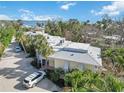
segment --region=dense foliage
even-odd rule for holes
[[[65,74],[63,69],[61,68],[56,68],[52,70],[47,70],[47,78],[48,78],[56,84],[61,87],[65,86],[64,85],[64,81],[63,77],[64,79],[64,74]]]
[[[12,27],[12,22],[11,22],[6,21],[1,23],[4,24],[0,26],[0,57],[1,57],[4,51],[4,50],[9,44],[10,43],[15,32],[15,30],[13,26]]]
[[[64,74],[64,70],[62,68],[59,68],[55,69],[50,73],[49,74],[50,79],[54,82],[58,81],[59,80],[61,75]]]
[[[48,21],[45,27],[45,32],[46,32],[52,35],[56,35],[64,37],[68,40],[70,40],[76,42],[81,42],[93,44],[93,45],[103,47],[103,48],[108,46],[110,47],[114,47],[110,45],[114,44],[117,47],[124,47],[123,44],[124,46],[124,40],[122,39],[124,36],[124,29],[123,31],[124,25],[124,20],[122,19],[119,20],[121,21],[116,20],[112,20],[111,18],[106,15],[101,19],[103,20],[100,20],[95,23],[90,23],[90,21],[88,20],[85,22],[78,21],[77,19],[70,19],[66,21],[59,20],[55,21]],[[118,40],[118,41],[114,43],[110,41],[107,41],[106,43],[106,39],[103,38],[104,34],[106,36],[118,35],[120,36],[120,40]]]
[[[78,20],[74,19],[70,19],[70,20],[66,22],[60,21],[48,21],[45,27],[45,32],[46,32],[52,35],[56,35],[68,38],[69,40],[80,42],[81,40],[81,27],[82,25],[81,24]],[[67,36],[68,34],[68,37]]]
[[[116,72],[120,73],[119,72],[124,70],[124,48],[108,48],[110,49],[106,49],[103,53],[103,58],[108,58],[108,63],[111,62],[112,62],[113,66],[113,68],[117,68],[115,69],[119,71]]]
[[[88,70],[86,71],[73,70],[72,72],[66,74],[64,78],[66,86],[68,86],[72,88],[72,91],[77,92],[87,92],[91,91],[90,92],[92,91],[97,92],[97,91],[102,92],[116,92],[123,91],[124,87],[124,82],[121,81],[112,75],[111,74],[103,75],[98,73],[94,73],[94,72]]]
[[[20,31],[19,30],[16,34],[16,38],[18,42],[20,42],[23,47],[24,49],[25,47],[25,51],[29,53],[30,53],[31,56],[35,56],[36,52],[36,48],[41,55],[42,53],[42,56],[46,58],[52,53],[53,53],[52,47],[50,47],[46,39],[43,35],[38,35],[32,36],[28,35],[24,35],[24,32]]]

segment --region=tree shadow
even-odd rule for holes
[[[14,85],[15,86],[11,86],[9,87],[13,87],[18,90],[23,91],[24,89],[24,91],[28,89],[26,88],[22,85],[22,83],[23,81],[25,77],[26,77],[32,73],[36,71],[38,71],[38,69],[34,68],[30,63],[32,60],[32,58],[26,58],[26,54],[22,52],[18,53],[14,53],[13,50],[15,49],[13,49],[16,44],[14,41],[12,44],[11,43],[8,49],[7,49],[5,54],[9,53],[8,57],[6,54],[3,58],[4,58],[4,61],[2,62],[5,62],[14,58],[14,57],[18,58],[17,62],[15,59],[14,61],[16,62],[13,62],[14,66],[15,67],[7,67],[7,66],[3,68],[2,67],[1,65],[0,72],[0,76],[1,76],[7,79],[16,79],[14,80],[18,81],[20,82]],[[50,80],[46,80],[46,79],[44,80],[40,80],[42,81],[38,83],[36,87],[37,87],[48,90],[49,91],[54,91],[56,90],[52,90],[55,85],[53,82],[52,84]],[[9,57],[11,58],[6,58]]]
[[[14,86],[15,89],[20,90],[25,90],[27,89],[22,86],[22,82],[26,76],[27,76],[36,71],[38,70],[36,69],[30,65],[30,58],[22,58],[21,60],[14,63],[15,64],[18,66],[14,68],[10,68],[8,67],[0,69],[0,76],[4,76],[2,77],[9,79],[14,79],[15,77],[16,81],[17,81],[21,82]]]
[[[45,89],[49,91],[61,91],[63,89],[60,88],[51,81],[49,79],[45,78],[46,79],[40,80],[42,81],[38,83],[37,86],[37,87]]]
[[[28,90],[28,88],[24,87],[21,82],[17,84],[14,86],[14,88],[22,91],[23,90]]]

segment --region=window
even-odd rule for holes
[[[39,60],[39,63],[41,63],[41,60]]]
[[[45,66],[46,60],[44,59],[42,59],[42,65]]]
[[[30,82],[24,79],[25,84],[26,83],[28,83]]]
[[[41,76],[41,74],[38,75],[31,80],[32,81],[33,81]]]

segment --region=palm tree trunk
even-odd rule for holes
[[[23,43],[22,41],[21,44],[23,48],[25,53],[27,53]]]

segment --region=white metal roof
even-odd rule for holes
[[[101,49],[96,47],[90,46],[88,50],[88,54],[98,63],[101,65],[102,65],[101,53]]]
[[[68,46],[65,47],[67,48],[76,49],[87,50],[88,50],[88,49],[90,45],[90,44],[79,43],[75,42],[71,42]]]
[[[81,53],[86,52],[87,52],[89,47],[90,47],[90,44],[78,43],[76,42],[72,42],[65,47],[64,48],[65,51],[69,51],[78,52],[83,52]]]
[[[51,58],[63,60],[77,62],[81,63],[94,65],[99,66],[103,66],[99,63],[92,57],[87,53],[79,53],[67,51],[59,51],[57,52],[56,52],[52,55],[49,56],[49,58]]]

